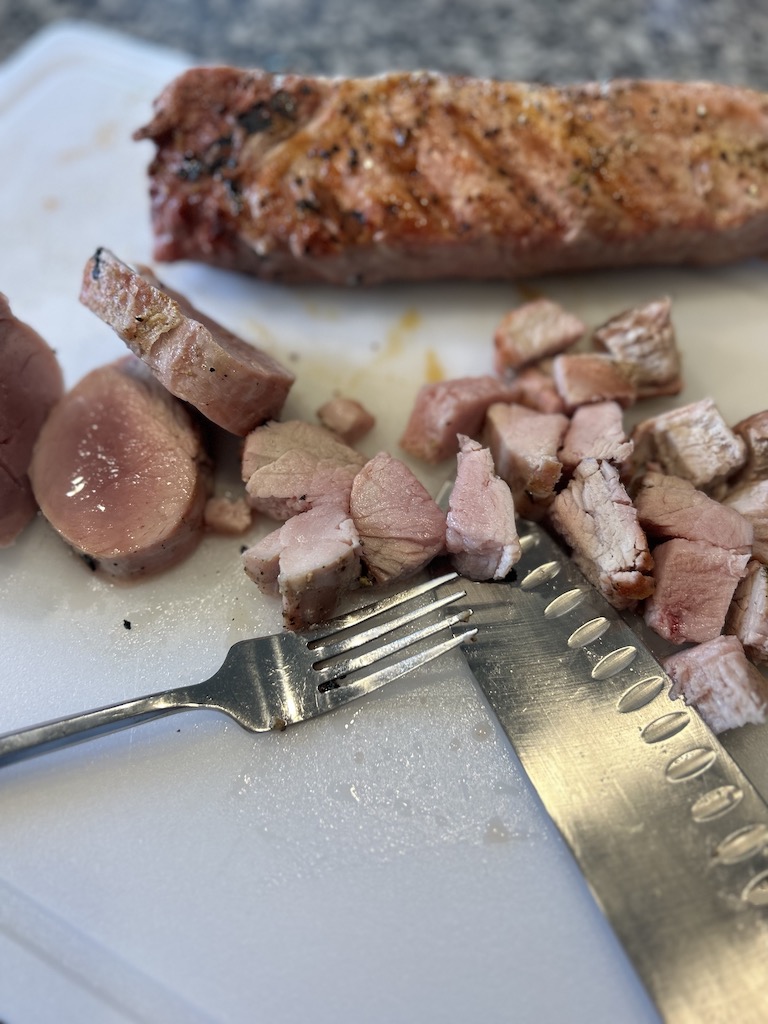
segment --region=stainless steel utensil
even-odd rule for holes
[[[616,932],[662,1016],[670,1024],[766,1024],[768,1012],[768,807],[694,709],[668,697],[670,681],[641,638],[586,580],[566,554],[535,524],[520,524],[524,553],[512,581],[493,584],[464,583],[478,634],[464,652],[475,677],[499,719],[545,807],[563,835],[595,897]]]
[[[468,608],[445,618],[434,613],[465,596],[466,591],[453,586],[442,598],[431,597],[431,591],[456,579],[455,572],[362,606],[327,623],[322,629],[298,633],[288,632],[241,641],[233,645],[220,669],[205,682],[153,694],[95,710],[58,719],[0,736],[0,766],[188,708],[209,708],[226,713],[246,729],[259,732],[282,728],[337,708],[380,687],[430,661],[474,636],[477,630],[469,628],[436,643],[435,634],[467,621],[472,613]],[[357,627],[374,619],[379,621],[362,629]]]

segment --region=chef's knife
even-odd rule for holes
[[[539,526],[520,524],[524,551],[513,580],[494,584],[465,584],[479,634],[464,654],[546,808],[565,839],[591,889],[665,1021],[671,1024],[765,1024],[768,1020],[768,806],[692,707],[668,697],[670,681],[640,637],[585,579],[571,560]]]

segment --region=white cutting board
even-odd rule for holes
[[[9,768],[0,775],[0,1018],[10,1021],[293,1022],[542,1022],[649,1024],[658,1019],[462,662],[457,656],[335,714],[275,735],[252,736],[216,713],[190,712]],[[145,170],[152,149],[129,138],[149,117],[152,97],[185,63],[182,57],[78,24],[46,30],[0,71],[0,237],[3,243],[1,285],[17,314],[32,323],[57,350],[70,385],[87,370],[124,353],[116,337],[76,301],[82,267],[98,244],[128,261],[151,261]],[[278,608],[259,596],[239,567],[240,540],[208,539],[185,565],[152,581],[119,586],[94,578],[40,520],[11,549],[0,552],[0,731],[208,676],[234,640],[280,628]],[[287,413],[310,416],[335,387],[362,398],[380,420],[365,450],[395,449],[411,398],[426,375],[489,372],[492,328],[521,294],[513,285],[396,287],[360,292],[316,288],[282,289],[190,264],[159,269],[159,273],[205,310],[292,364],[299,376]],[[636,301],[670,293],[686,361],[687,399],[713,392],[729,419],[768,405],[765,264],[716,272],[664,271],[550,280],[539,285],[594,325]],[[434,490],[440,475],[419,469]],[[736,377],[740,359],[753,371]]]

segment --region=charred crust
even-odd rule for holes
[[[293,96],[285,90],[278,90],[266,101],[262,100],[258,101],[237,117],[237,122],[247,134],[256,134],[269,131],[274,127],[276,119],[292,122],[296,121],[297,115],[297,104]]]
[[[102,259],[104,251],[104,247],[97,247],[92,258],[91,278],[94,280],[99,280],[102,269]]]

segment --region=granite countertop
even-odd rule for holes
[[[386,5],[369,0],[34,0],[21,5],[12,0],[0,0],[0,61],[37,31],[57,19],[83,19],[190,53],[202,62],[223,62],[282,70],[335,74],[366,74],[394,68],[420,67],[513,79],[556,82],[623,76],[704,78],[768,89],[768,7],[753,0],[555,0],[388,0]]]

